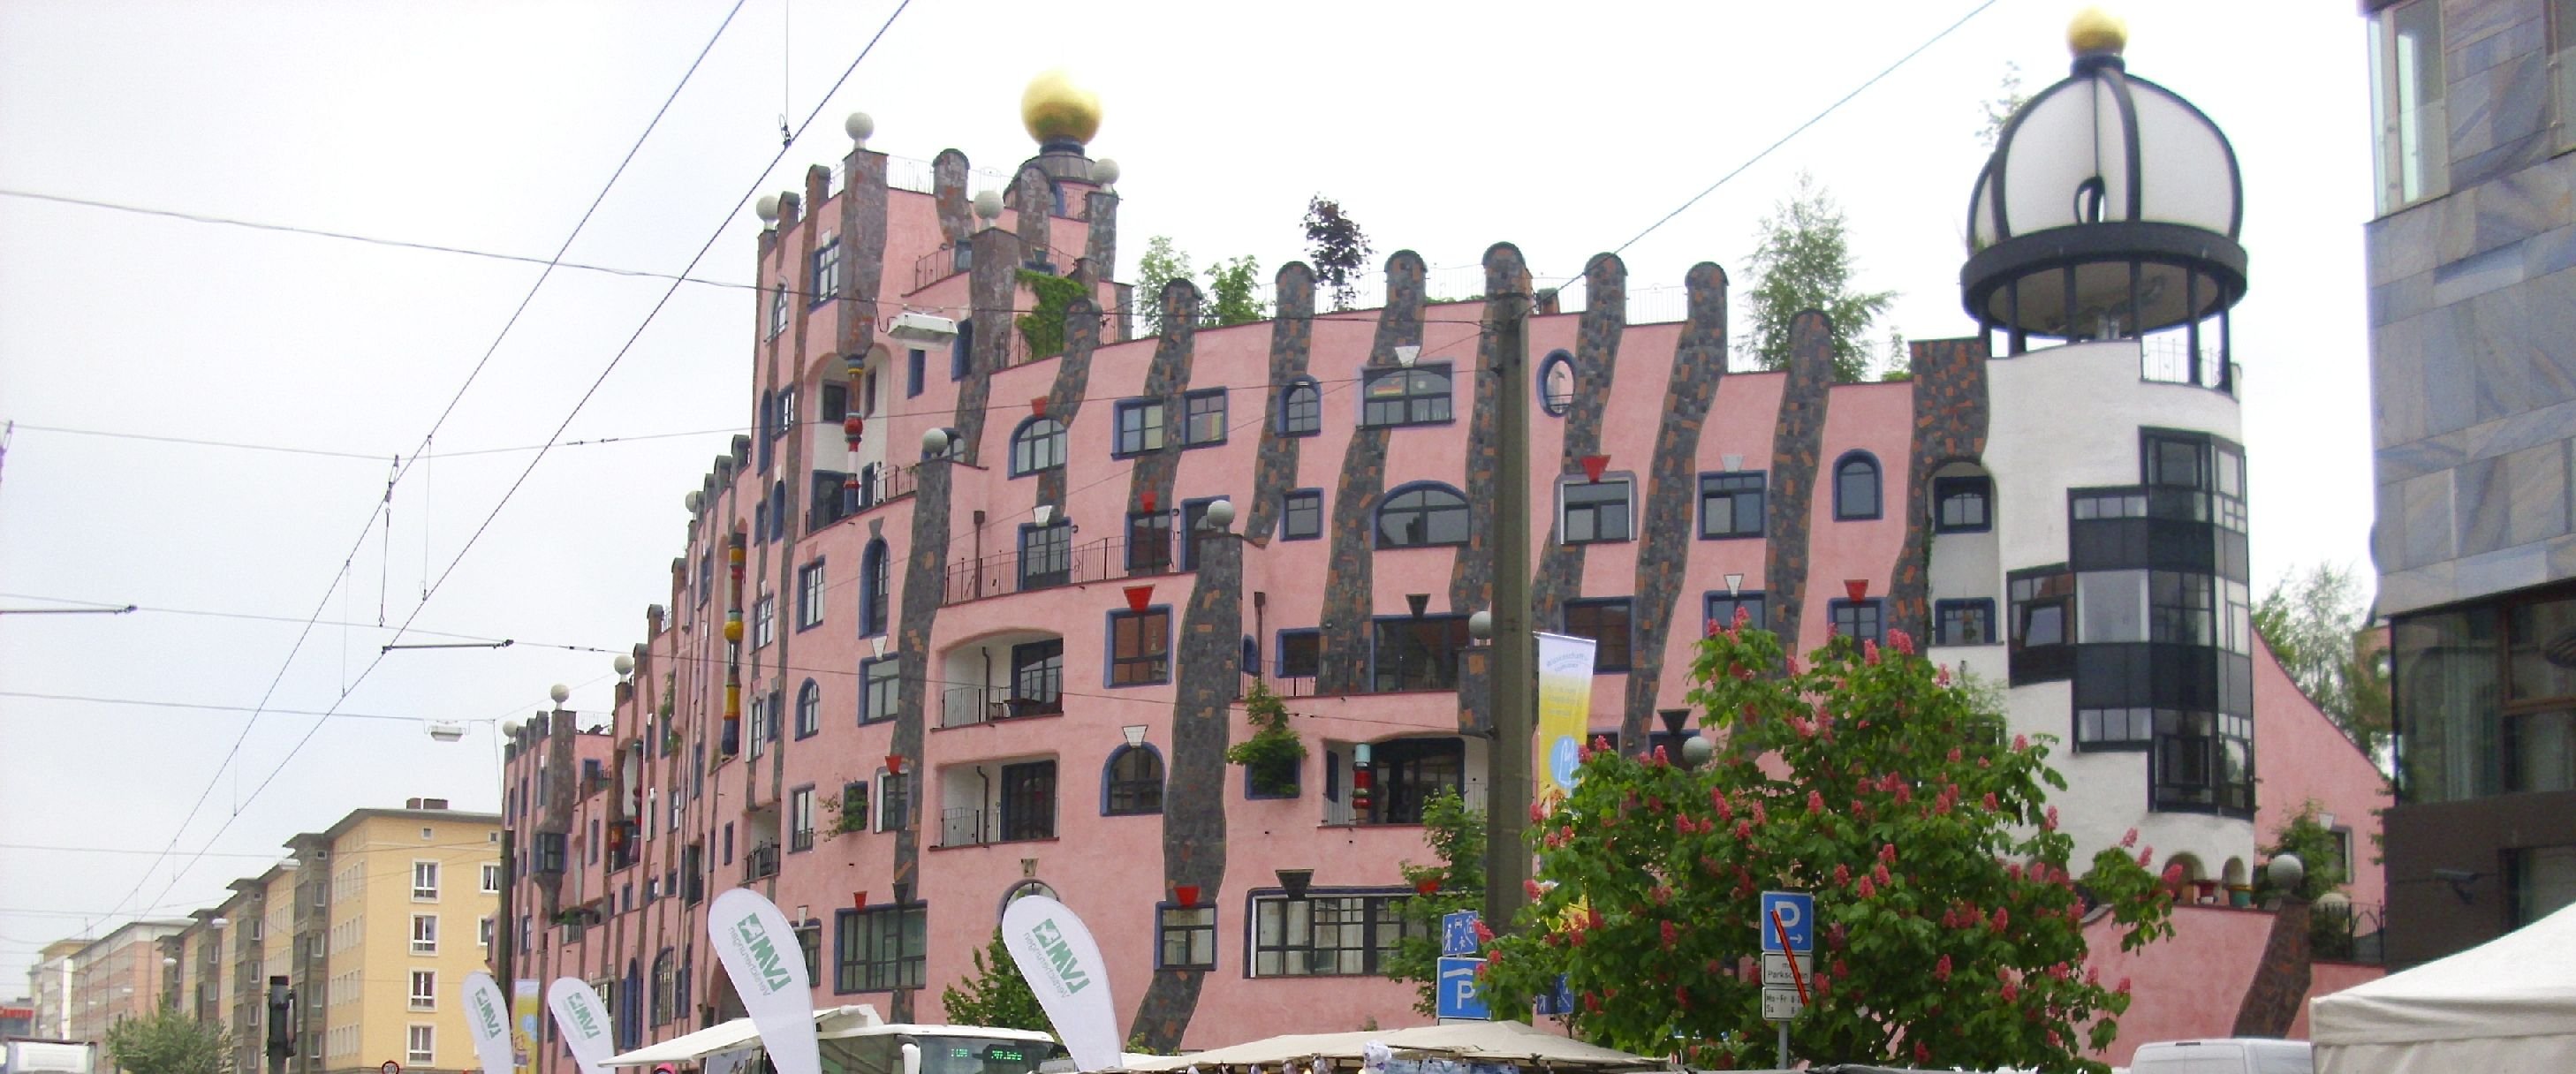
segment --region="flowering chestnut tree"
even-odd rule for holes
[[[2067,869],[2073,846],[2044,795],[2066,784],[2045,762],[2049,738],[2023,739],[1894,631],[1886,648],[1837,638],[1801,664],[1770,634],[1738,623],[1701,643],[1691,697],[1719,750],[1702,768],[1587,749],[1577,791],[1531,810],[1539,879],[1516,931],[1491,944],[1484,983],[1494,1011],[1524,1011],[1562,975],[1575,1003],[1572,1026],[1584,1039],[1653,1056],[1681,1050],[1696,1067],[1769,1066],[1776,1040],[1760,1013],[1758,893],[1769,888],[1815,894],[1817,946],[1808,1007],[1791,1025],[1792,1055],[1814,1060],[1973,1068],[2107,1069],[2083,1056],[2110,1043],[2129,1001],[2128,982],[2105,983],[2088,963],[2081,921],[2089,904],[2109,907],[2128,950],[2170,934],[2170,896],[2127,845],[2102,849],[2080,879]]]

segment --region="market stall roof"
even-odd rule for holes
[[[1664,1062],[1582,1042],[1519,1022],[1497,1021],[1430,1026],[1396,1030],[1279,1036],[1181,1056],[1141,1057],[1128,1063],[1128,1069],[1138,1071],[1173,1071],[1191,1067],[1272,1065],[1318,1059],[1358,1062],[1369,1043],[1379,1043],[1400,1056],[1432,1055],[1473,1061],[1543,1063],[1553,1066],[1625,1070],[1663,1067]]]
[[[690,1061],[757,1043],[759,1036],[751,1018],[735,1019],[665,1041],[609,1057],[602,1066],[642,1066]],[[884,1024],[871,1005],[860,1004],[824,1009],[814,1015],[819,1036],[850,1036],[853,1031]]]
[[[2433,1070],[2576,1069],[2576,907],[2569,907],[2481,946],[2315,1000],[2310,1007],[2319,1071],[2367,1074]]]

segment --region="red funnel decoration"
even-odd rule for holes
[[[1848,579],[1844,582],[1849,600],[1856,602],[1862,601],[1867,599],[1869,583],[1867,579]]]
[[[1195,907],[1199,905],[1200,887],[1196,885],[1184,885],[1174,885],[1174,893],[1175,901],[1180,905],[1186,907]]]
[[[905,758],[900,753],[889,753],[885,758],[885,766],[888,773],[895,775],[902,774]]]
[[[864,890],[857,890],[852,892],[853,908],[863,912],[867,907],[867,898],[868,892]]]
[[[1031,398],[1030,402],[1034,417],[1042,417],[1046,415],[1047,399],[1043,396]]]
[[[1610,460],[1608,455],[1587,455],[1579,459],[1588,480],[1594,483],[1599,482]]]
[[[1141,495],[1141,510],[1151,512],[1157,510],[1157,493],[1153,490],[1144,490]]]
[[[1150,585],[1124,586],[1124,593],[1131,611],[1141,613],[1146,610],[1150,602],[1154,587]]]

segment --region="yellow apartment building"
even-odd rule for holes
[[[372,1074],[388,1061],[399,1063],[405,1074],[455,1074],[478,1066],[459,1002],[464,976],[486,965],[500,887],[500,816],[452,810],[439,799],[412,799],[404,809],[357,809],[317,836],[300,836],[288,845],[302,847],[329,879],[312,898],[328,897],[327,913],[316,915],[323,1001],[314,1024],[321,1030],[318,1064],[292,1074]],[[299,1052],[311,1052],[310,1042],[300,1042]]]

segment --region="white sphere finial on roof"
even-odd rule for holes
[[[1002,192],[995,189],[986,189],[976,195],[973,202],[973,211],[978,218],[989,223],[998,219],[1005,207]]]
[[[1113,187],[1122,173],[1115,159],[1103,158],[1092,163],[1090,174],[1093,181],[1103,187]]]
[[[845,118],[844,126],[845,132],[855,144],[863,147],[874,131],[874,123],[872,118],[867,112],[854,112]]]
[[[755,213],[765,223],[774,225],[779,218],[780,200],[776,194],[761,196],[755,203]]]
[[[568,699],[571,691],[568,686],[558,683],[550,688],[549,695],[556,704],[560,705]]]

